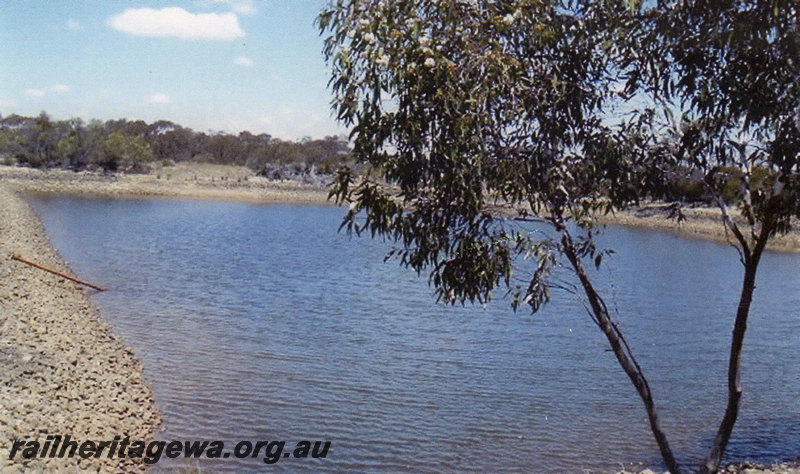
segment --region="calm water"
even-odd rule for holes
[[[336,232],[343,210],[327,207],[151,200],[98,200],[61,197],[32,200],[58,249],[78,275],[112,289],[95,297],[96,304],[142,360],[165,420],[159,439],[282,440],[332,440],[327,460],[281,460],[270,469],[293,471],[550,471],[613,470],[639,462],[659,466],[660,458],[637,395],[607,347],[607,343],[574,295],[556,292],[553,302],[538,314],[512,313],[502,297],[485,308],[436,305],[425,279],[382,259],[389,244],[367,239],[351,240]],[[649,378],[675,451],[683,462],[696,463],[705,452],[724,408],[726,356],[742,271],[734,250],[726,245],[679,238],[660,232],[611,228],[602,240],[618,252],[596,276]],[[800,255],[767,254],[763,261],[744,354],[744,400],[727,459],[755,458],[764,462],[800,453]],[[260,458],[191,464],[209,470],[259,470],[267,467]],[[174,465],[161,460],[156,469]]]

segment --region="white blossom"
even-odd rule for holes
[[[364,40],[371,44],[375,42],[375,38],[374,34],[370,33],[366,33],[364,36]]]
[[[434,58],[430,57],[429,57],[425,60],[424,65],[429,68],[433,68],[435,66],[435,62]]]
[[[503,19],[503,23],[508,26],[512,25],[513,24],[515,20],[515,16],[511,14],[506,14]]]

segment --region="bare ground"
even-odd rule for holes
[[[723,224],[721,218],[721,211],[716,208],[686,208],[681,211],[687,219],[680,221],[673,217],[669,217],[668,205],[651,203],[632,209],[601,217],[600,222],[604,224],[622,225],[667,230],[688,237],[707,239],[723,242],[733,242],[733,237]],[[776,237],[768,244],[767,248],[774,251],[795,253],[800,252],[800,232],[795,224],[793,231],[787,234]],[[728,213],[738,220],[738,212],[733,209],[729,209]]]
[[[251,170],[245,167],[194,163],[180,163],[169,167],[157,167],[148,174],[115,174],[83,171],[79,172],[60,170],[43,170],[19,167],[0,166],[0,180],[18,191],[43,193],[78,194],[119,197],[169,197],[230,200],[253,202],[282,202],[320,204],[327,203],[327,191],[323,186],[288,180],[271,180],[258,176]]]

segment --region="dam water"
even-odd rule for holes
[[[206,471],[397,471],[580,472],[586,469],[608,471],[647,465],[662,467],[640,400],[577,296],[559,290],[540,312],[513,311],[501,291],[487,307],[437,304],[425,277],[383,259],[391,243],[337,234],[342,208],[170,200],[117,200],[38,196],[30,199],[57,249],[78,276],[111,289],[92,298],[142,363],[165,422],[155,437],[162,440],[223,440],[229,448],[239,440],[332,441],[325,459],[282,459],[268,467],[260,458],[209,460],[160,459],[153,470],[184,465]],[[682,463],[696,464],[706,452],[724,410],[729,340],[743,272],[735,250],[725,244],[680,238],[665,232],[609,227],[600,241],[617,252],[593,275],[647,375],[673,448]],[[744,401],[726,460],[772,461],[800,455],[800,255],[769,253],[762,260],[743,356]]]

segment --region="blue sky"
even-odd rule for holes
[[[44,110],[57,119],[71,118],[170,120],[200,131],[212,131],[268,133],[286,140],[345,133],[331,116],[327,72],[321,52],[322,42],[313,21],[327,0],[192,0],[144,1],[74,0],[42,1],[4,0],[0,3],[0,114],[35,115]]]

